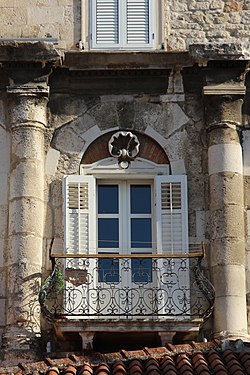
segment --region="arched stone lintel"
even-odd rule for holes
[[[160,146],[158,142],[149,136],[144,133],[140,133],[134,130],[128,130],[137,135],[140,142],[140,149],[138,157],[151,161],[157,164],[169,164],[169,160],[166,154],[164,149]],[[100,160],[110,157],[108,147],[108,143],[110,139],[114,133],[114,131],[109,131],[95,139],[89,146],[86,150],[81,160],[81,164],[91,164]]]

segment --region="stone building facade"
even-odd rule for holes
[[[37,355],[37,349],[51,351],[88,349],[94,345],[99,349],[102,335],[109,334],[111,343],[119,332],[136,337],[140,333],[140,345],[147,346],[149,333],[151,346],[170,341],[178,342],[215,337],[223,339],[248,341],[249,247],[250,168],[248,159],[250,151],[249,120],[249,37],[250,4],[248,0],[234,1],[221,0],[191,1],[156,0],[128,2],[127,15],[134,4],[147,13],[145,28],[149,36],[142,43],[130,42],[129,30],[124,38],[122,29],[114,31],[112,43],[105,36],[107,24],[103,24],[102,0],[7,0],[0,3],[0,178],[0,316],[1,352],[4,357]],[[133,280],[128,295],[134,305],[136,288],[145,294],[145,284],[151,283],[151,292],[157,290],[157,299],[138,299],[142,306],[137,315],[122,311],[122,293],[119,297],[120,305],[104,313],[100,306],[97,315],[95,303],[113,305],[114,296],[107,301],[92,294],[119,285],[120,292],[130,288],[120,280],[123,268]],[[199,287],[209,305],[209,309],[183,307],[185,303],[192,305],[194,289]],[[212,284],[197,276],[197,266],[194,280],[187,270],[192,268],[192,255],[202,259],[202,271]],[[164,297],[172,287],[173,279],[181,274],[180,269],[189,275],[177,282],[180,292],[173,308],[174,297]],[[145,201],[152,201],[147,212],[144,206],[134,212],[132,207],[149,188]],[[115,201],[119,194],[119,208],[102,208],[101,197]],[[111,21],[125,15],[115,13],[123,4],[111,0]],[[171,267],[156,281],[153,271],[161,272],[167,267],[165,261]],[[132,204],[133,189],[141,189]],[[90,292],[89,269],[94,283]],[[85,295],[79,303],[77,294],[84,291]],[[152,311],[153,301],[157,306],[154,317]],[[171,209],[164,205],[165,199],[171,203]],[[108,271],[109,279],[99,275]],[[86,257],[84,265],[76,262]]]

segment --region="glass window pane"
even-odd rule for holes
[[[137,283],[148,283],[152,282],[152,259],[144,258],[132,258],[131,262],[132,274],[132,282]]]
[[[98,185],[98,213],[101,214],[113,214],[118,213],[119,208],[118,207],[118,185]]]
[[[131,247],[134,248],[152,248],[152,238],[151,219],[149,218],[132,218],[131,221]]]
[[[151,213],[151,185],[132,185],[130,186],[131,206],[131,213]]]
[[[98,247],[101,248],[118,248],[119,246],[119,219],[117,218],[99,218],[98,221]]]
[[[100,258],[102,259],[98,259],[98,280],[99,282],[112,283],[118,283],[119,281],[119,261],[118,259],[106,258]]]

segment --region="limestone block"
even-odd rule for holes
[[[183,125],[187,124],[190,119],[189,118],[182,109],[179,104],[175,103],[168,103],[166,106],[166,125],[167,135],[169,135],[174,132],[181,128]]]
[[[215,309],[214,313],[216,317],[215,322],[215,332],[219,331],[223,335],[224,332],[224,339],[226,331],[228,335],[234,335],[234,339],[239,339],[242,335],[246,335],[246,329],[247,325],[246,318],[247,314],[246,313],[246,308],[245,297],[231,296],[229,297],[221,297],[216,300]]]
[[[161,124],[162,118],[164,118],[163,107],[161,104],[155,103],[139,102],[135,102],[134,107],[134,109],[131,115],[131,124],[132,128],[133,128],[140,131],[144,131],[146,128],[151,127],[156,129],[163,124]],[[123,127],[126,122],[126,118],[123,118],[123,125],[120,120],[120,127]]]
[[[45,173],[51,176],[54,176],[57,168],[58,161],[60,154],[60,152],[52,148],[50,148],[46,156],[45,167]]]
[[[15,6],[15,1],[17,0],[1,0],[1,5],[2,9],[4,7],[9,7],[11,8]]]
[[[65,126],[57,131],[55,138],[53,140],[53,147],[62,152],[65,152],[69,154],[76,154],[80,153],[84,145],[84,141],[82,137],[78,134],[75,132],[75,128],[74,123],[71,123],[71,125]]]
[[[6,265],[5,263],[3,268],[2,266],[0,269],[0,297],[2,298],[6,297],[6,285],[7,275],[6,277],[7,271]]]
[[[27,9],[23,7],[1,7],[0,19],[0,23],[2,26],[7,25],[25,25],[27,22]]]
[[[6,322],[6,299],[4,298],[0,298],[0,326],[5,326]]]
[[[6,244],[6,240],[1,238],[0,239],[0,273],[2,272],[2,268],[5,266],[4,261],[4,255]],[[0,294],[1,296],[1,292]]]
[[[43,188],[42,179],[44,168],[44,164],[42,160],[37,161],[26,161],[18,163],[12,171],[10,178],[10,199],[20,197],[31,197],[36,198],[42,200],[44,199],[44,192]]]
[[[213,10],[222,10],[224,5],[224,2],[221,0],[212,0],[210,4],[210,9]]]
[[[24,7],[39,7],[37,8],[46,7],[52,7],[57,5],[59,1],[55,0],[19,0],[14,0],[15,2],[15,6],[21,5]],[[71,1],[73,0],[69,0],[67,1]],[[59,5],[61,5],[60,3]]]
[[[28,96],[32,94],[32,88],[29,95],[29,89],[26,95],[20,96],[21,95],[14,96],[15,94],[13,92],[11,107],[9,111],[12,124],[17,124],[27,123],[27,121],[31,121],[33,126],[35,123],[37,127],[42,128],[47,122],[47,111],[46,113],[47,98],[46,97]]]
[[[3,38],[14,38],[21,37],[22,35],[22,29],[25,28],[25,25],[5,25],[3,29],[2,27],[0,30],[0,37]]]
[[[64,231],[63,216],[63,212],[61,206],[59,209],[59,207],[54,209],[54,235],[55,237],[64,238]]]
[[[92,125],[97,124],[100,129],[100,130],[104,130],[118,126],[118,122],[119,110],[120,103],[111,102],[109,101],[108,103],[104,103],[92,108],[88,111],[88,115],[92,117],[87,121],[92,121]],[[123,104],[125,105],[121,104],[122,107],[123,105],[123,112],[125,107],[130,106],[131,106],[131,110],[133,114],[134,112],[133,107],[133,103],[130,104],[130,102],[126,102]],[[86,116],[85,114],[85,118],[84,122],[86,122]],[[128,114],[127,112],[127,117],[129,117]]]
[[[34,38],[44,38],[48,36],[52,36],[54,38],[59,38],[59,26],[56,22],[56,24],[44,23],[40,23],[42,24],[33,24],[31,25],[29,24],[22,27],[22,32],[21,37]]]
[[[74,17],[73,6],[67,6],[67,5],[63,7],[64,12],[63,23],[67,24],[69,27],[69,25],[73,25],[74,21]]]
[[[10,224],[9,228],[10,232],[10,235],[19,234],[22,236],[26,234],[26,235],[42,237],[43,235],[43,221],[44,203],[38,199],[33,197],[29,197],[25,198],[23,197],[11,201],[9,212],[10,220]],[[38,218],[38,220],[35,219]]]
[[[185,163],[183,159],[179,160],[172,160],[171,163],[171,172],[173,175],[177,175],[186,174],[186,172]]]
[[[8,200],[8,177],[7,173],[0,173],[0,204],[1,206],[7,204]]]
[[[238,206],[239,210],[243,210],[243,186],[242,175],[235,173],[222,173],[218,174],[214,174],[210,176],[210,209],[213,210],[222,209],[226,206],[231,205]]]
[[[63,198],[62,195],[62,179],[57,179],[59,180],[54,180],[50,185],[50,190],[51,194],[50,197],[53,207],[61,207]]]
[[[10,136],[0,125],[0,161],[1,159],[0,168],[0,174],[5,174],[9,173],[10,163]]]
[[[66,41],[65,45],[69,44],[74,48],[76,48],[76,41],[77,43],[80,39],[80,27],[79,25],[79,30],[74,29],[73,27],[69,27],[69,25],[61,24],[58,27],[58,31],[60,40],[62,41]],[[78,36],[78,38],[75,37],[75,34],[79,35]],[[60,49],[62,44],[60,41]]]
[[[245,260],[245,238],[241,236],[241,238],[233,238],[229,236],[223,238],[213,239],[211,247],[212,247],[211,252],[211,267],[219,265],[226,265],[233,264],[240,265],[244,264]]]
[[[198,238],[200,242],[204,240],[205,238],[205,234],[207,226],[206,213],[204,210],[197,210],[195,214],[196,214],[196,234],[197,240]]]
[[[242,206],[228,206],[228,208],[215,211],[211,213],[211,239],[227,238],[231,238],[242,240],[244,237],[244,224],[242,210]]]
[[[20,129],[20,128],[12,134],[12,160],[14,159],[17,163],[21,159],[25,159],[35,161],[39,161],[43,160],[44,154],[43,144],[44,142],[44,136],[42,132],[38,130],[36,132],[33,128],[33,131],[30,131],[30,129],[24,128]],[[13,160],[12,163],[13,165]]]
[[[241,174],[243,173],[242,152],[241,145],[239,144],[227,143],[229,144],[219,144],[210,146],[208,150],[208,164],[209,174],[211,175],[215,173],[228,172],[233,172]]]
[[[53,212],[51,206],[47,204],[46,206],[44,220],[44,237],[53,237],[53,220]]]
[[[63,18],[64,14],[64,7],[60,6],[48,7],[40,7],[29,6],[27,10],[27,23],[31,25],[34,24],[44,24],[46,19],[46,24],[60,23]]]
[[[10,248],[11,252],[8,256],[6,263],[6,266],[16,265],[17,269],[19,264],[20,269],[17,275],[20,279],[27,277],[30,275],[40,275],[42,262],[42,252],[43,248],[42,239],[36,237],[31,235],[22,235],[16,234],[11,237]],[[18,247],[18,252],[12,250],[16,250]],[[12,288],[15,288],[14,284]]]
[[[146,134],[154,139],[165,149],[167,147],[168,143],[167,141],[162,135],[149,125],[148,125],[145,131],[145,135]],[[179,159],[177,158],[176,158],[177,160]]]
[[[0,238],[3,239],[4,239],[7,234],[8,222],[8,205],[6,204],[0,204]],[[1,245],[3,246],[1,249],[4,249],[4,243],[2,241]],[[0,178],[1,180],[1,175]],[[1,268],[1,263],[0,266]]]
[[[216,286],[216,297],[231,296],[236,296],[240,297],[245,296],[246,291],[245,290],[245,268],[244,264],[242,265],[226,265],[220,266],[222,265],[213,266],[213,281]],[[220,281],[223,274],[223,282]]]
[[[193,11],[198,10],[209,10],[210,4],[210,2],[208,1],[197,1],[191,0],[188,7],[189,9],[189,10]]]
[[[225,2],[225,3],[223,11],[226,12],[237,12],[242,10],[243,6],[243,1],[229,1]]]

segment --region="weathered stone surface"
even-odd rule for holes
[[[190,54],[194,57],[203,57],[207,59],[217,59],[221,60],[226,59],[226,60],[249,59],[249,50],[247,44],[239,43],[233,42],[235,43],[219,43],[213,42],[215,43],[199,43],[189,44],[189,50]]]

